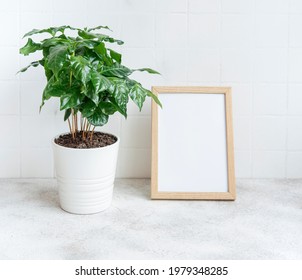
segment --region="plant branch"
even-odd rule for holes
[[[70,133],[72,134],[71,124],[70,123],[70,119],[68,117],[68,124]]]

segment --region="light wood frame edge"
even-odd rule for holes
[[[235,176],[234,155],[233,133],[232,116],[232,95],[230,87],[178,87],[156,86],[152,88],[152,92],[157,96],[161,93],[209,93],[224,94],[225,96],[226,129],[227,153],[228,175],[228,192],[158,192],[158,105],[152,100],[152,153],[151,176],[151,199],[168,199],[209,200],[235,200],[236,198]]]

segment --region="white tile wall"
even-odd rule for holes
[[[290,35],[289,41],[290,47],[302,47],[302,34],[300,34],[299,29],[299,28],[302,24],[302,19],[300,15],[299,15],[293,14],[295,15],[290,15],[289,21],[290,19],[289,26],[289,37]]]
[[[1,63],[0,72],[1,81],[13,80],[17,80],[18,78],[16,74],[19,69],[19,60],[18,56],[15,55],[18,54],[18,48],[14,46],[3,46],[2,48],[1,46],[0,59]]]
[[[252,176],[256,178],[266,178],[270,177],[277,178],[284,178],[286,175],[286,171],[284,163],[286,160],[286,152],[280,151],[256,151],[253,153],[252,164]]]
[[[121,10],[126,13],[137,12],[145,12],[150,13],[154,12],[156,8],[156,4],[155,1],[150,1],[132,0],[127,0],[125,1],[121,1]]]
[[[252,136],[253,140],[253,148],[256,150],[286,150],[286,121],[285,117],[269,116],[261,116],[253,118],[253,132]]]
[[[0,44],[2,46],[18,46],[19,39],[19,14],[15,12],[8,12],[4,13],[1,9],[0,14],[0,25],[4,27],[4,26],[8,27],[9,25],[9,28],[3,28],[2,37]]]
[[[233,101],[236,171],[236,177],[256,177],[297,178],[302,176],[302,37],[301,33],[302,15],[302,0],[109,0],[68,0],[64,1],[54,0],[47,1],[33,0],[11,0],[2,2],[0,13],[0,26],[10,26],[3,29],[0,44],[0,125],[1,129],[0,148],[0,177],[53,177],[53,166],[50,140],[55,135],[67,131],[67,124],[63,122],[57,99],[47,102],[41,113],[38,112],[44,83],[44,74],[42,69],[36,68],[21,75],[15,75],[18,70],[40,56],[20,57],[17,50],[26,41],[21,39],[23,34],[33,28],[43,28],[51,25],[68,24],[80,26],[109,25],[114,31],[113,35],[124,40],[126,44],[122,47],[116,47],[124,54],[124,63],[134,68],[150,66],[161,72],[163,76],[150,76],[143,73],[136,73],[133,77],[141,80],[142,84],[149,88],[153,85],[210,85],[233,86]],[[141,113],[132,102],[128,106],[129,116],[126,121],[119,115],[113,116],[103,130],[113,133],[121,137],[121,145],[117,173],[119,177],[150,177],[151,137],[150,99]],[[36,37],[43,38],[43,34]]]
[[[119,152],[119,156],[117,170],[117,176],[122,177],[146,178],[150,177],[151,163],[151,149],[142,149],[134,148],[136,149],[126,148],[120,148]]]
[[[157,12],[164,13],[186,13],[187,11],[188,5],[187,0],[168,0],[164,1],[160,0],[155,0],[156,10]],[[146,1],[141,1],[144,2],[148,2]],[[151,0],[150,2],[152,2]]]
[[[9,148],[19,148],[20,146],[20,125],[19,116],[9,115],[7,116],[0,116],[1,137],[0,138],[0,146],[2,149]]]
[[[188,78],[187,76],[188,82],[207,83],[211,84],[218,81],[220,76],[220,71],[219,50],[216,48],[209,48],[205,49],[195,49],[189,50],[188,59]]]
[[[178,48],[185,47],[187,43],[187,14],[170,14],[164,13],[166,14],[159,13],[156,17],[155,23],[156,31],[155,38],[150,38],[151,40],[155,40],[155,44],[158,48],[167,47],[174,48]],[[150,33],[145,36],[151,37],[153,32],[148,32]],[[142,31],[145,33],[147,30]]]
[[[287,84],[275,84],[271,83],[269,84],[255,84],[254,99],[254,110],[255,114],[260,115],[282,115],[286,114],[287,108]]]
[[[256,12],[259,13],[269,14],[270,13],[287,13],[289,9],[288,0],[257,0],[255,1],[256,7]]]
[[[219,46],[220,34],[220,24],[221,20],[218,14],[213,14],[189,14],[188,25],[188,43],[191,48],[214,48]],[[167,41],[170,38],[165,35]],[[185,30],[183,30],[182,34],[185,34]],[[184,44],[187,40],[182,40]],[[179,37],[178,40],[179,42]]]
[[[0,177],[3,178],[7,177],[9,178],[13,178],[20,177],[20,154],[19,150],[15,149],[11,149],[6,147],[4,150],[3,147],[0,151]]]
[[[302,101],[302,84],[291,84],[292,85],[289,85],[288,95],[289,93],[288,100],[288,113],[292,115],[302,115],[302,105],[301,107]]]
[[[250,116],[252,112],[252,85],[247,83],[240,84],[234,83],[232,83],[232,91],[233,115],[236,116]],[[224,83],[226,84],[221,84],[229,87],[229,83]]]
[[[232,48],[241,47],[249,47],[252,43],[253,37],[251,36],[252,32],[252,15],[232,14],[226,14],[222,16],[221,23],[222,31],[221,39],[221,43],[223,47],[234,47]]]
[[[18,82],[6,81],[2,81],[4,82],[0,82],[0,115],[17,115],[19,112],[19,102],[20,104],[19,95],[19,84]]]
[[[121,146],[125,148],[141,148],[150,149],[151,147],[151,120],[150,116],[142,116],[138,117],[134,116],[129,116],[126,120],[122,119],[121,140]]]
[[[251,118],[247,116],[243,116],[237,117],[236,115],[233,119],[234,129],[234,143],[235,145],[237,150],[250,150],[251,148]]]
[[[257,47],[286,47],[288,43],[288,15],[278,14],[271,15],[269,14],[259,14],[255,16],[255,39]]]
[[[252,64],[251,50],[246,48],[226,48],[221,50],[221,80],[224,82],[229,82],[229,84],[234,83],[251,82]]]
[[[27,178],[40,177],[52,177],[54,173],[53,166],[53,158],[52,151],[48,148],[24,148],[26,149],[22,149],[21,156],[21,177]]]
[[[140,13],[134,14],[131,13],[122,15],[121,35],[122,39],[126,42],[128,47],[153,47],[154,45],[155,30],[154,26],[155,22],[153,14],[138,14]],[[133,32],[129,32],[130,29]]]
[[[299,0],[289,0],[290,4],[289,8],[291,13],[302,13],[302,2]]]
[[[156,49],[155,60],[158,68],[161,68],[161,73],[165,80],[172,81],[180,81],[185,82],[186,80],[187,68],[189,63],[190,69],[194,68],[193,64],[192,66],[188,60],[186,50],[185,48],[170,49],[164,48],[166,49]],[[189,57],[189,61],[192,56],[194,56],[195,51],[190,51]],[[189,77],[192,78],[191,73],[189,70]],[[202,71],[198,72],[200,76]],[[196,72],[194,70],[193,76]],[[194,61],[198,58],[195,57]]]
[[[220,1],[218,0],[192,0],[190,1],[189,2],[189,12],[192,13],[215,13],[219,12],[220,8]],[[187,1],[181,1],[184,3]],[[166,1],[161,1],[164,2]]]
[[[240,164],[236,164],[235,171],[235,176],[238,177],[243,177],[248,178],[252,177],[252,161],[251,157],[252,155],[250,150],[243,151],[239,150],[236,150],[235,153],[235,163],[240,162]]]
[[[293,83],[297,82],[298,83],[302,83],[301,69],[302,57],[302,48],[290,48],[289,51],[289,71],[288,69],[289,82]]]
[[[226,1],[221,1],[222,8],[222,12],[225,13],[240,13],[245,14],[250,13],[253,11],[254,1],[252,0],[243,0],[245,1],[239,0],[230,0]]]
[[[302,117],[289,117],[288,120],[288,137],[287,148],[291,151],[295,150],[297,151],[302,150],[302,132],[301,128],[302,122]]]
[[[288,78],[288,53],[287,49],[283,48],[274,48],[268,47],[270,48],[259,48],[254,51],[255,58],[254,61],[254,74],[253,72],[255,82],[261,82],[278,83],[282,82],[286,83]]]
[[[51,11],[52,9],[52,2],[50,1],[43,1],[29,0],[23,1],[21,0],[20,3],[20,12],[23,13],[47,13]],[[62,4],[62,8],[64,5],[65,0]],[[54,1],[55,4],[58,1]]]
[[[289,152],[287,156],[287,167],[286,165],[287,171],[287,176],[291,178],[301,178],[301,174],[302,158],[302,152]]]

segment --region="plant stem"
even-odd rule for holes
[[[70,119],[68,117],[68,124],[71,135],[72,133],[71,124],[70,123]]]
[[[80,131],[84,130],[83,129],[83,117],[81,113],[80,118]]]
[[[92,141],[92,136],[93,138],[94,131],[96,127],[94,126],[92,130],[91,131],[90,137],[90,141]]]
[[[73,73],[74,72],[70,71],[69,80],[69,84],[70,88],[72,84],[72,77]],[[73,51],[72,56],[74,56],[74,52]]]
[[[70,71],[69,80],[69,84],[71,88],[72,80],[72,71]]]
[[[74,115],[74,111],[75,110],[71,109],[71,113],[72,127],[72,138],[75,139],[75,122]]]
[[[74,114],[75,122],[75,131],[77,134],[78,130],[78,118],[77,113]]]
[[[86,128],[85,127],[86,134],[88,131],[88,129],[90,124],[87,119]]]
[[[82,136],[85,141],[85,128],[86,122],[86,118],[84,118],[83,123],[82,132]]]

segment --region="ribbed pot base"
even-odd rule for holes
[[[77,205],[79,204],[73,204],[68,201],[62,201],[62,199],[60,199],[60,205],[63,210],[69,213],[74,214],[85,215],[89,214],[93,214],[101,212],[109,208],[111,204],[112,199],[112,195],[108,200],[107,202],[102,202],[94,204],[96,205],[92,205],[86,206],[88,205],[82,206]]]
[[[109,174],[111,175],[98,179],[91,180],[85,179],[86,180],[64,179],[58,175],[57,178],[59,189],[60,204],[62,209],[70,213],[79,214],[91,214],[95,213],[100,212],[106,209],[111,205],[113,190],[114,174]]]

